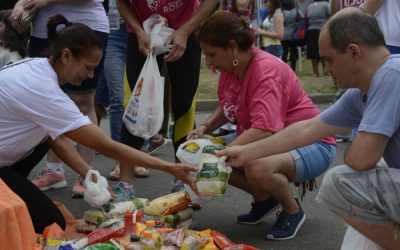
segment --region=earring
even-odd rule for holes
[[[232,62],[233,67],[237,67],[239,64],[239,60],[237,59],[233,59]]]

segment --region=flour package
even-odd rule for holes
[[[232,170],[230,166],[225,162],[226,158],[225,156],[221,157],[216,156],[214,153],[215,150],[223,150],[225,147],[221,145],[208,145],[203,148],[200,160],[199,169],[197,173],[196,180],[196,185],[199,192],[201,196],[219,196],[225,193],[229,177]]]

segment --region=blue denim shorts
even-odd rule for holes
[[[327,208],[336,212],[340,212],[354,219],[371,224],[387,224],[400,223],[400,169],[386,167],[379,165],[369,170],[360,172],[353,169],[344,164],[330,169],[325,176],[316,199],[320,203],[327,207]]]
[[[329,144],[324,142],[319,142],[303,147],[293,150],[289,152],[293,158],[295,162],[296,173],[293,182],[298,183],[312,179],[319,176],[325,171],[326,171],[335,158],[336,154],[336,145]]]

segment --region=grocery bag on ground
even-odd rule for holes
[[[348,225],[348,228],[344,237],[343,244],[342,242],[341,250],[383,250],[383,248],[360,233],[352,227]]]
[[[100,175],[98,171],[96,170],[92,170],[92,169],[87,172],[85,179],[85,184],[86,188],[84,194],[84,200],[94,207],[100,207],[105,204],[111,199],[111,195],[107,188],[108,188],[108,184],[106,179]],[[93,182],[93,175],[96,176],[97,182]]]
[[[197,173],[196,181],[196,185],[200,195],[203,196],[218,196],[224,194],[225,192],[230,174],[232,171],[231,167],[227,165],[225,156],[221,157],[214,154],[214,150],[223,150],[225,147],[221,145],[208,145],[203,148],[200,160],[199,169]]]

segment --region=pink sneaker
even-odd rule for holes
[[[42,191],[46,191],[52,189],[58,189],[63,188],[67,186],[67,182],[65,181],[65,177],[63,171],[56,171],[44,169],[39,173],[39,175],[31,182]]]
[[[72,190],[72,197],[75,198],[82,198],[84,196],[85,188],[83,183],[83,179],[80,175],[75,182],[73,187]]]

